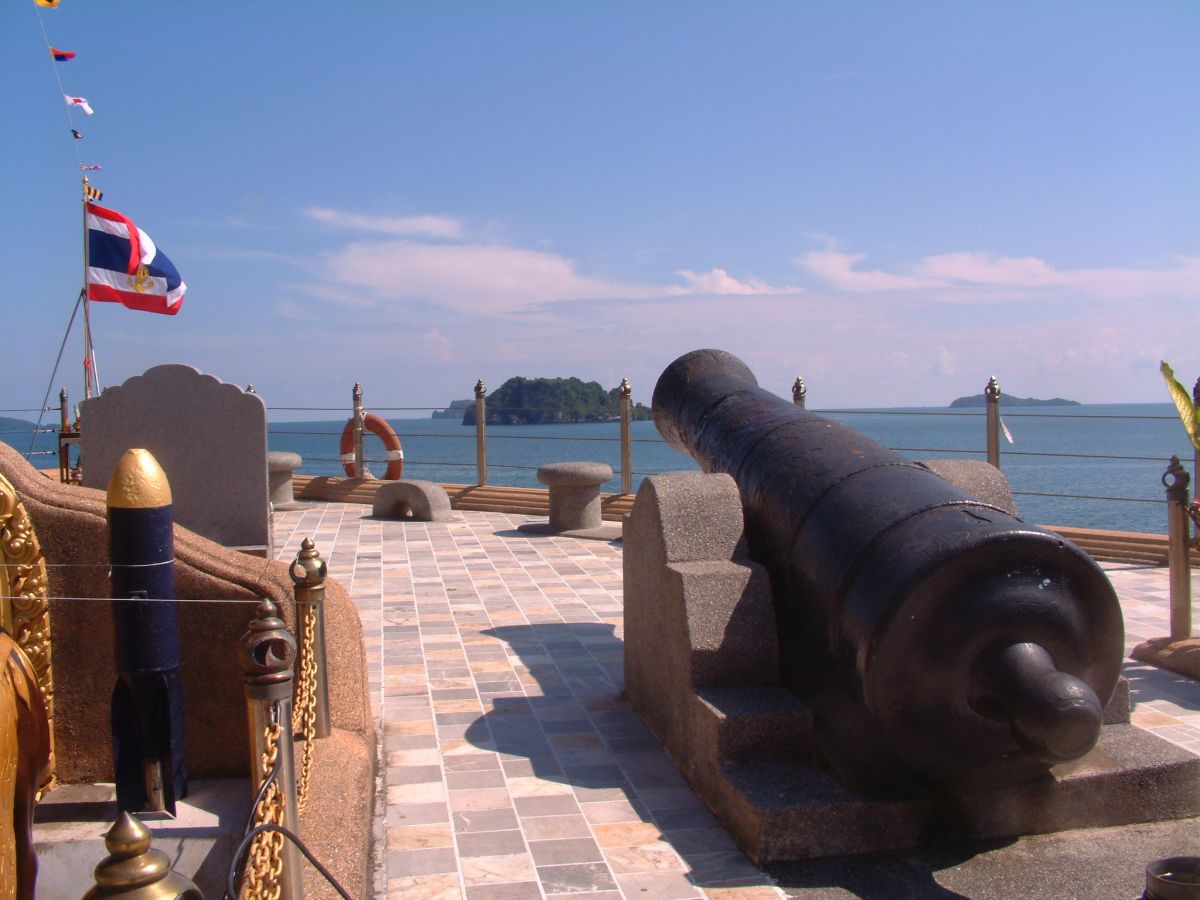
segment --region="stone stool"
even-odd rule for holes
[[[613,472],[609,465],[597,462],[575,461],[554,463],[541,466],[537,471],[537,481],[549,485],[549,527],[551,531],[570,531],[599,528],[602,523],[600,487],[612,478]]]
[[[294,502],[292,474],[302,463],[302,457],[294,452],[280,451],[268,451],[267,458],[269,500],[273,508],[278,509],[285,508]]]
[[[377,517],[386,518],[411,519],[415,521],[450,521],[454,519],[449,498],[445,490],[438,484],[424,480],[384,481],[374,495],[372,514]]]

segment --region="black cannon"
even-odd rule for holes
[[[1089,752],[1098,738],[1105,706],[1115,687],[1123,653],[1123,623],[1115,592],[1099,567],[1074,544],[964,494],[928,470],[857,433],[761,389],[744,362],[720,350],[697,350],[674,361],[659,378],[652,400],[655,424],[669,444],[695,458],[705,471],[729,473],[739,486],[751,555],[770,572],[779,632],[781,681],[814,705],[821,751],[833,767],[871,782],[872,769],[893,762],[922,781],[965,786],[992,786],[1024,780]]]

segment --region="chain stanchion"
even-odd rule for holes
[[[275,604],[265,598],[257,607],[256,614],[242,638],[241,648],[250,744],[252,785],[256,796],[261,792],[254,814],[254,825],[276,824],[298,834],[298,813],[295,786],[295,769],[292,739],[292,708],[293,668],[297,650],[295,640],[278,617]],[[242,894],[246,900],[298,900],[303,896],[301,856],[294,844],[276,830],[258,834],[251,847]],[[269,778],[270,784],[262,790]]]
[[[94,871],[95,885],[84,895],[83,900],[101,900],[105,898],[125,900],[204,900],[204,896],[191,880],[173,871],[168,856],[163,852],[151,847],[152,833],[137,819],[127,812],[123,812],[105,836],[105,845],[109,855],[97,865]]]
[[[987,441],[987,462],[996,468],[1000,470],[1000,405],[1001,391],[997,380],[993,374],[985,387]]]
[[[364,422],[363,391],[360,383],[356,382],[353,387],[352,393],[353,411],[353,429],[354,445],[353,449],[354,457],[354,477],[359,478],[366,477],[365,473],[363,439]]]
[[[305,739],[298,789],[299,809],[304,810],[312,764],[315,739],[329,737],[330,721],[324,610],[325,584],[327,567],[311,539],[306,536],[290,570],[296,604],[298,626],[301,636],[296,704],[297,730]]]
[[[793,404],[801,408],[806,408],[806,387],[802,378],[797,376],[792,386]]]
[[[1192,481],[1195,486],[1194,490],[1200,491],[1200,445],[1195,445],[1193,451],[1193,460]],[[1196,409],[1200,409],[1200,377],[1198,377],[1192,389],[1193,404]],[[1200,518],[1195,518],[1193,535],[1198,547],[1200,547]]]
[[[1177,457],[1172,456],[1168,467],[1161,480],[1165,488],[1168,507],[1168,551],[1171,639],[1176,642],[1192,637],[1191,587],[1189,556],[1189,539],[1190,523],[1187,509],[1188,501],[1189,476]]]
[[[483,380],[479,379],[474,387],[475,401],[476,453],[477,482],[479,486],[487,485],[487,461],[486,438],[486,386]]]
[[[620,444],[621,466],[621,493],[627,495],[632,493],[631,431],[632,405],[631,395],[632,389],[630,383],[627,378],[623,378],[618,389],[620,408]]]

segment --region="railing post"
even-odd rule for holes
[[[482,486],[487,485],[487,461],[486,438],[486,386],[483,380],[479,379],[474,387],[475,403],[476,448],[477,466],[477,485]]]
[[[290,570],[297,610],[297,630],[301,639],[298,662],[300,677],[298,718],[301,732],[307,734],[306,722],[311,717],[312,737],[326,738],[330,735],[328,673],[326,652],[324,602],[327,567],[311,538],[305,537]],[[311,750],[306,746],[306,757]]]
[[[58,446],[60,477],[60,483],[66,483],[70,480],[69,445],[64,438],[70,431],[70,427],[68,407],[68,393],[66,387],[60,389],[59,395],[60,407],[60,428]]]
[[[631,431],[632,407],[631,395],[632,389],[629,380],[623,377],[618,389],[620,408],[620,447],[621,469],[621,493],[625,495],[632,493]]]
[[[1194,490],[1200,491],[1200,446],[1194,446],[1193,455],[1193,460],[1192,481],[1195,486]],[[1194,408],[1200,409],[1200,377],[1198,377],[1194,385],[1192,394]],[[1200,541],[1200,520],[1194,521],[1194,535],[1197,541]]]
[[[365,477],[363,446],[364,413],[363,408],[363,391],[360,383],[356,382],[352,390],[353,412],[354,464],[354,477],[359,478]]]
[[[129,900],[203,900],[203,895],[191,880],[173,871],[167,854],[151,847],[152,835],[145,825],[127,812],[123,812],[105,836],[105,846],[109,855],[94,868],[95,885],[84,896],[83,900],[119,897]]]
[[[1189,476],[1176,456],[1172,456],[1168,467],[1161,480],[1166,489],[1168,509],[1168,556],[1171,635],[1172,642],[1191,638],[1191,595],[1189,548],[1189,517],[1187,512]]]
[[[1000,403],[1001,391],[996,377],[992,375],[985,388],[986,411],[987,415],[986,421],[987,437],[986,441],[987,451],[987,462],[996,468],[1000,470]]]
[[[292,703],[293,669],[297,648],[295,640],[278,617],[275,604],[264,598],[241,641],[242,661],[250,743],[252,788],[255,796],[277,766],[278,772],[253,812],[255,825],[274,824],[298,833],[298,811],[292,733]],[[271,891],[277,886],[280,900],[298,900],[303,896],[301,858],[296,845],[277,832],[265,832],[256,837],[248,852],[246,883]],[[273,862],[260,867],[255,864],[256,853],[260,846]],[[283,863],[277,879],[274,874],[276,858]]]
[[[793,384],[792,389],[793,403],[800,408],[806,408],[806,387],[802,378],[798,375]]]

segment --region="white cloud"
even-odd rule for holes
[[[836,289],[853,293],[921,291],[931,297],[951,300],[970,299],[1006,299],[1030,291],[1053,288],[1095,298],[1116,299],[1155,295],[1200,297],[1200,258],[1178,257],[1171,265],[1155,268],[1116,267],[1060,269],[1037,257],[1006,257],[979,251],[963,251],[931,255],[899,267],[899,271],[863,270],[855,267],[866,258],[865,254],[828,249],[806,253],[797,259],[799,265],[823,279]]]
[[[429,355],[440,362],[452,362],[456,360],[451,343],[437,328],[431,328],[424,332],[421,337],[422,343]]]
[[[666,288],[665,292],[670,295],[768,295],[784,293],[798,293],[803,289],[795,287],[774,287],[759,279],[751,277],[741,280],[730,275],[724,268],[715,267],[707,272],[699,273],[688,270],[680,270],[676,273],[687,281],[687,286]]]
[[[384,216],[356,213],[318,207],[312,207],[304,210],[304,215],[311,220],[340,229],[362,231],[399,236],[451,239],[461,239],[464,234],[464,227],[461,221],[448,216],[438,215],[403,216]]]
[[[830,249],[823,251],[812,251],[801,256],[797,261],[804,268],[824,279],[836,289],[856,293],[913,290],[941,285],[942,281],[934,278],[885,272],[880,270],[860,271],[853,267],[866,258],[866,254],[848,253]]]
[[[480,244],[432,244],[409,241],[354,242],[324,255],[319,261],[320,274],[334,284],[363,289],[380,301],[423,299],[461,311],[473,313],[501,313],[561,300],[589,300],[643,296],[654,289],[580,275],[574,261],[555,254],[507,246]]]

